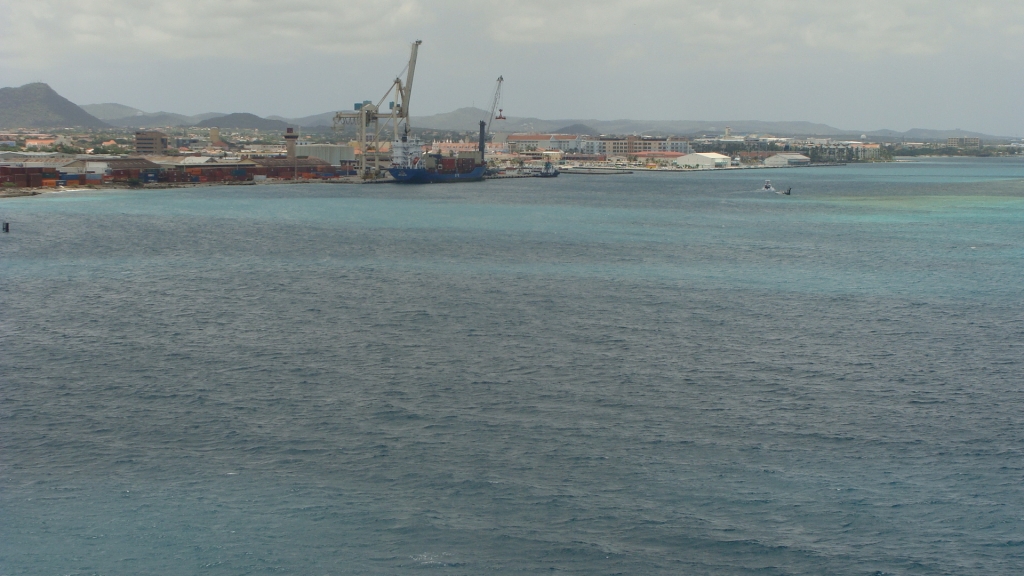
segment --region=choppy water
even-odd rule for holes
[[[1024,162],[1009,160],[936,160],[917,163],[813,169],[496,181],[446,186],[275,186],[71,193],[2,201],[0,218],[13,223],[0,245],[0,574],[691,574],[1020,574],[1024,564]],[[766,177],[795,191],[791,198],[754,193]]]

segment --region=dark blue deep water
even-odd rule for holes
[[[431,186],[243,186],[161,191],[74,192],[0,201],[0,216],[13,230],[0,238],[0,575],[469,574],[1021,574],[1024,560],[1024,161],[978,159],[786,170],[584,176]],[[795,190],[790,198],[755,193],[765,178]]]

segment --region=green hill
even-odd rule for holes
[[[49,128],[72,127],[99,128],[106,127],[105,123],[55,92],[46,83],[33,83],[18,87],[0,88],[0,128]]]

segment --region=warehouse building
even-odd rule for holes
[[[675,164],[683,168],[700,169],[725,168],[729,166],[731,160],[729,156],[713,152],[706,153],[694,153],[685,155],[674,160]]]
[[[353,146],[348,146],[329,144],[300,144],[296,146],[296,155],[299,157],[306,157],[319,159],[327,162],[333,166],[339,166],[343,163],[351,163],[355,161],[355,152]]]
[[[797,166],[806,165],[810,164],[810,158],[801,154],[795,153],[780,153],[765,159],[763,163],[765,166],[774,167]]]

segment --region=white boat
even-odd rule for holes
[[[769,192],[776,192],[775,188],[772,185],[770,180],[766,180],[764,185],[762,189],[762,191]]]

